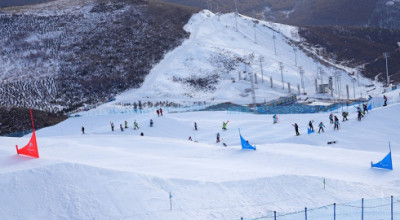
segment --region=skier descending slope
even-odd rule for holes
[[[229,119],[227,122],[223,122],[222,130],[227,130],[227,128],[226,127],[229,122]]]

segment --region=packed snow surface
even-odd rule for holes
[[[220,219],[238,219],[242,216],[249,217],[261,216],[272,210],[286,212],[336,203],[352,201],[362,198],[376,198],[400,194],[399,181],[400,138],[398,131],[400,104],[393,104],[386,107],[376,108],[368,113],[362,121],[357,121],[353,106],[349,110],[349,121],[341,122],[340,131],[334,131],[328,119],[328,113],[295,115],[278,115],[280,123],[272,124],[272,115],[236,114],[225,112],[207,112],[173,113],[164,112],[164,116],[157,117],[155,112],[143,114],[125,114],[73,117],[55,126],[36,131],[40,157],[36,159],[16,155],[14,144],[25,146],[31,135],[21,138],[0,137],[0,212],[4,219]],[[394,171],[370,169],[370,161],[380,161],[389,151],[388,141],[391,141],[394,164]],[[309,120],[314,120],[314,128],[321,120],[325,125],[325,133],[306,134]],[[241,149],[238,131],[239,127],[244,138],[257,147],[257,151]],[[295,136],[292,125],[295,121],[300,127],[301,136]],[[222,121],[229,121],[227,131],[221,131]],[[123,124],[128,121],[128,128],[121,132],[118,124]],[[132,125],[135,119],[138,123],[140,130],[133,130]],[[215,142],[218,131],[221,135],[222,143]],[[115,131],[111,132],[110,121],[117,125]],[[172,192],[172,210],[170,210],[169,196]],[[153,127],[148,126],[150,118],[155,122]],[[85,135],[80,134],[81,126],[85,127]],[[325,177],[327,182],[325,191],[322,183]],[[327,145],[327,141],[338,141],[333,145]],[[194,122],[198,123],[198,130],[194,131]],[[188,141],[190,135],[194,141]],[[340,112],[332,112],[339,116]]]

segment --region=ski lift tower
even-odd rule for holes
[[[386,73],[387,79],[386,86],[388,87],[390,83],[388,69],[388,63],[387,58],[389,57],[389,53],[388,52],[384,52],[383,55],[386,60]]]

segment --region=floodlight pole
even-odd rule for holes
[[[276,45],[275,38],[276,40],[275,32],[273,29],[273,37],[274,47],[275,55],[277,55],[276,49]]]
[[[295,65],[297,68],[297,48],[293,48],[293,49],[295,56]]]
[[[388,63],[387,58],[389,57],[389,53],[388,52],[384,52],[383,55],[386,60],[386,73],[387,79],[386,86],[388,87],[390,83],[388,69]]]
[[[284,80],[283,71],[284,67],[282,62],[279,62],[279,65],[281,73],[281,79],[283,87],[282,89],[284,90]]]

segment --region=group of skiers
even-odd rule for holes
[[[162,108],[158,109],[156,111],[158,117],[161,116],[163,116],[163,112]]]

